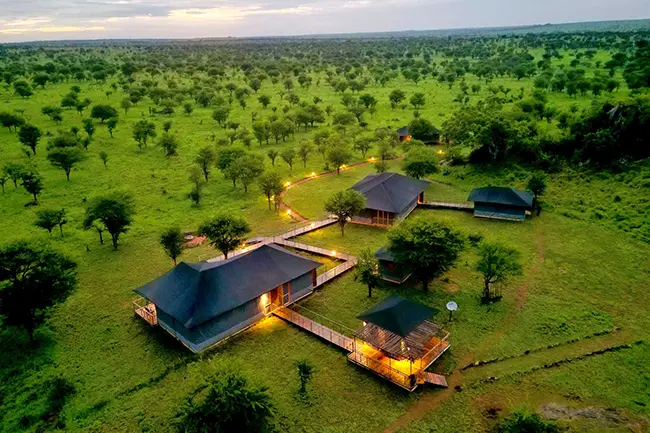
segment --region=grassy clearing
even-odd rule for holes
[[[45,160],[45,135],[36,157],[26,160],[14,134],[0,129],[0,164],[19,162],[35,166],[45,180],[41,207],[67,209],[69,222],[63,239],[32,226],[36,209],[23,207],[30,197],[9,183],[0,198],[0,231],[3,243],[24,238],[50,242],[79,263],[80,288],[52,314],[48,326],[40,331],[41,347],[33,353],[21,333],[0,331],[0,432],[35,431],[48,401],[47,382],[58,375],[69,380],[77,390],[63,409],[66,432],[169,432],[169,419],[185,395],[215,370],[234,363],[256,381],[268,385],[277,404],[282,431],[308,433],[381,432],[419,403],[442,392],[431,388],[409,395],[347,362],[341,352],[272,317],[203,356],[193,356],[161,330],[150,328],[134,318],[131,307],[132,290],[170,269],[171,263],[156,241],[161,230],[174,224],[189,232],[217,212],[242,213],[251,223],[255,234],[276,234],[297,226],[288,216],[273,213],[255,186],[246,194],[215,171],[199,208],[192,207],[184,195],[191,189],[186,175],[197,149],[226,134],[210,118],[211,109],[197,108],[190,118],[179,113],[172,116],[173,131],[180,140],[179,156],[167,159],[155,145],[139,152],[131,136],[131,124],[147,114],[146,101],[121,116],[113,139],[100,124],[88,151],[88,160],[73,171],[69,182]],[[650,247],[624,233],[648,214],[648,206],[636,208],[643,197],[645,174],[626,181],[553,176],[546,199],[550,211],[521,225],[473,219],[469,214],[445,211],[417,211],[456,225],[463,231],[503,241],[521,250],[525,263],[525,274],[503,286],[504,301],[489,307],[479,305],[480,280],[472,267],[475,256],[468,248],[457,266],[427,294],[412,286],[379,288],[370,300],[365,289],[349,273],[308,298],[303,305],[352,328],[359,326],[355,316],[389,294],[398,293],[441,309],[452,298],[462,307],[450,327],[453,348],[445,363],[506,355],[619,326],[645,339],[650,325],[645,304],[650,266]],[[627,408],[636,416],[648,416],[648,409],[633,402],[650,400],[643,387],[648,376],[647,345],[550,371],[540,372],[523,379],[455,394],[407,431],[485,431],[480,402],[499,394],[509,405],[559,399],[572,391],[588,402]],[[82,231],[80,225],[87,199],[115,190],[133,193],[138,214],[117,253],[99,244],[95,233]],[[456,90],[429,80],[415,85],[401,80],[386,88],[369,87],[380,102],[369,127],[402,126],[412,118],[412,110],[390,110],[387,97],[392,88],[425,92],[428,101],[421,114],[439,125],[453,109]],[[333,192],[348,187],[375,169],[368,165],[302,185],[287,192],[286,202],[308,218],[324,217],[323,202]],[[2,109],[23,109],[27,118],[50,135],[82,124],[77,112],[64,112],[64,122],[58,126],[40,113],[41,106],[57,104],[73,83],[48,86],[26,101],[1,90]],[[471,186],[488,183],[524,184],[524,170],[482,173],[453,167],[451,175],[434,177],[451,185],[433,184],[426,193],[428,199],[464,201]],[[304,242],[354,254],[365,248],[377,249],[386,243],[387,231],[349,225],[343,238],[335,225],[300,238]],[[296,398],[298,381],[293,362],[308,357],[316,366],[311,399],[304,403]],[[323,169],[325,162],[315,153],[305,167],[298,161],[290,173],[288,165],[278,159],[276,166],[291,182]],[[103,85],[79,83],[84,97],[118,106],[123,95],[117,92],[106,98]],[[339,96],[324,86],[295,90],[304,100],[319,96],[339,109]],[[571,104],[587,107],[592,98],[551,94],[549,103],[566,110]],[[232,119],[249,126],[252,108],[264,117],[272,113],[251,100],[248,112],[233,105]],[[182,260],[197,261],[219,254],[206,245],[185,252]],[[314,132],[310,130],[297,133],[288,143],[252,148],[260,152],[292,145]],[[591,216],[613,199],[614,187],[621,198],[601,221]],[[531,80],[497,79],[493,84],[531,89]],[[108,169],[104,169],[97,155],[101,149],[109,153]],[[261,92],[275,96],[280,87],[267,85]],[[486,85],[473,99],[487,96]],[[391,170],[399,170],[399,161],[391,161]],[[167,118],[155,117],[158,128]],[[576,211],[581,218],[565,215]]]

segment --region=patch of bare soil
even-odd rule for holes
[[[605,408],[592,406],[578,407],[572,407],[566,404],[554,403],[550,403],[544,405],[539,408],[540,414],[545,418],[552,421],[581,421],[599,425],[603,427],[611,427],[628,424],[630,420],[621,410],[613,408]],[[630,424],[631,428],[635,424]]]

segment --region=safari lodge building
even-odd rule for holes
[[[194,352],[200,352],[241,331],[254,324],[277,308],[288,305],[309,294],[316,284],[316,270],[322,263],[311,260],[273,244],[266,244],[246,253],[218,262],[180,263],[167,273],[135,290],[144,300],[143,305],[136,309],[136,313],[152,325],[159,325]]]
[[[470,193],[468,200],[474,202],[474,216],[478,217],[496,219],[515,221],[524,221],[527,213],[533,209],[534,196],[531,192],[518,190],[508,187],[485,187],[473,189]]]
[[[366,197],[366,206],[359,214],[352,217],[351,222],[361,224],[379,226],[390,226],[409,215],[419,203],[424,203],[424,191],[431,184],[427,181],[415,179],[410,177],[395,173],[386,172],[386,173],[368,175],[350,188],[359,192]]]
[[[422,304],[397,296],[392,296],[357,317],[363,321],[363,325],[354,335],[353,351],[348,355],[348,360],[380,375],[403,388],[412,391],[419,385],[426,382],[446,386],[443,376],[426,372],[427,368],[437,360],[449,347],[447,340],[449,334],[439,326],[433,322],[432,318],[438,311]]]

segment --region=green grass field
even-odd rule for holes
[[[280,432],[311,433],[383,432],[390,428],[405,432],[484,432],[494,424],[484,411],[496,407],[506,412],[521,406],[533,408],[553,402],[577,406],[619,407],[628,421],[614,424],[578,419],[567,424],[575,431],[649,431],[650,347],[647,343],[532,373],[519,371],[517,361],[501,381],[473,385],[459,373],[453,378],[464,390],[423,388],[411,395],[348,363],[343,353],[273,317],[201,356],[192,355],[162,330],[151,328],[133,316],[133,290],[170,269],[172,264],[157,243],[161,230],[174,224],[189,232],[218,211],[245,215],[256,235],[277,234],[299,226],[288,215],[271,212],[256,185],[246,195],[215,170],[199,207],[193,207],[185,195],[191,190],[187,172],[198,149],[226,133],[210,119],[211,109],[197,108],[190,117],[180,113],[152,118],[159,128],[165,120],[173,120],[172,132],[180,139],[179,156],[168,158],[153,144],[140,152],[131,136],[131,124],[147,114],[148,100],[121,115],[113,139],[99,123],[85,162],[72,172],[70,181],[46,161],[46,135],[33,158],[26,159],[14,134],[0,129],[0,167],[9,161],[33,165],[45,179],[40,208],[65,208],[69,215],[63,238],[33,226],[37,207],[24,207],[31,197],[9,182],[0,196],[0,231],[2,244],[24,239],[50,243],[79,263],[79,287],[73,295],[53,311],[47,325],[38,332],[39,349],[31,350],[25,334],[2,328],[0,334],[0,432],[39,431],[47,420],[40,419],[48,403],[47,384],[53,377],[65,377],[76,387],[63,410],[65,432],[171,432],[169,420],[186,395],[218,369],[236,365],[256,382],[267,385],[277,406]],[[522,251],[525,273],[503,286],[503,301],[488,307],[479,304],[481,282],[473,266],[475,251],[469,247],[455,268],[425,293],[418,287],[382,287],[368,300],[366,288],[350,272],[303,301],[302,305],[354,329],[360,325],[355,316],[390,294],[398,293],[443,310],[446,302],[453,299],[461,306],[450,327],[452,348],[436,368],[446,373],[469,362],[516,354],[618,327],[622,329],[608,344],[625,344],[648,338],[650,326],[647,305],[650,270],[650,245],[641,241],[648,233],[650,209],[646,184],[650,171],[646,166],[632,175],[589,176],[568,171],[550,176],[543,215],[520,224],[480,220],[462,212],[419,210],[415,213],[451,223],[467,234],[481,234],[487,239],[499,240]],[[39,88],[30,99],[22,100],[6,89],[0,90],[0,110],[19,109],[47,135],[81,125],[82,116],[67,110],[59,126],[40,113],[42,105],[57,105],[72,84],[81,86],[81,96],[118,107],[122,92],[106,96],[107,84],[66,83]],[[118,251],[99,244],[96,234],[81,229],[87,199],[113,191],[127,191],[134,196],[137,214]],[[403,126],[411,119],[413,110],[390,110],[387,95],[395,87],[428,95],[422,115],[438,125],[458,106],[453,100],[458,90],[430,80],[415,85],[402,79],[386,87],[368,87],[380,102],[369,126]],[[522,187],[529,173],[517,167],[490,171],[452,167],[449,176],[438,175],[426,194],[429,200],[464,201],[471,187],[497,183]],[[348,187],[374,170],[370,164],[291,188],[285,202],[310,219],[324,217],[323,202],[331,193]],[[387,241],[386,230],[349,225],[343,238],[335,225],[299,238],[303,242],[355,254],[365,248],[377,249]],[[298,381],[293,362],[307,357],[317,367],[309,400],[297,397]],[[288,165],[278,159],[276,165],[292,183],[314,172],[322,173],[325,162],[315,153],[304,167],[298,160],[290,174]],[[295,91],[303,99],[319,96],[327,103],[340,107],[339,97],[325,84]],[[574,104],[588,108],[593,98],[550,93],[550,103],[563,110]],[[252,110],[269,115],[251,96],[247,111],[234,104],[231,117],[250,127]],[[207,245],[184,252],[183,261],[196,261],[219,255]],[[499,78],[492,82],[514,89],[532,89],[532,79]],[[301,130],[286,144],[252,147],[261,152],[296,144],[315,130]],[[260,93],[272,95],[275,103],[280,86],[266,82]],[[568,346],[551,361],[581,354]],[[110,156],[105,170],[97,154],[104,149]],[[390,161],[390,169],[400,171],[400,161]],[[614,99],[627,95],[624,87],[613,94]],[[474,101],[488,93],[485,84]]]

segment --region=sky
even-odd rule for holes
[[[650,18],[650,0],[237,0],[0,0],[0,42],[74,39],[136,38],[174,38],[270,36],[438,29],[503,26]]]

